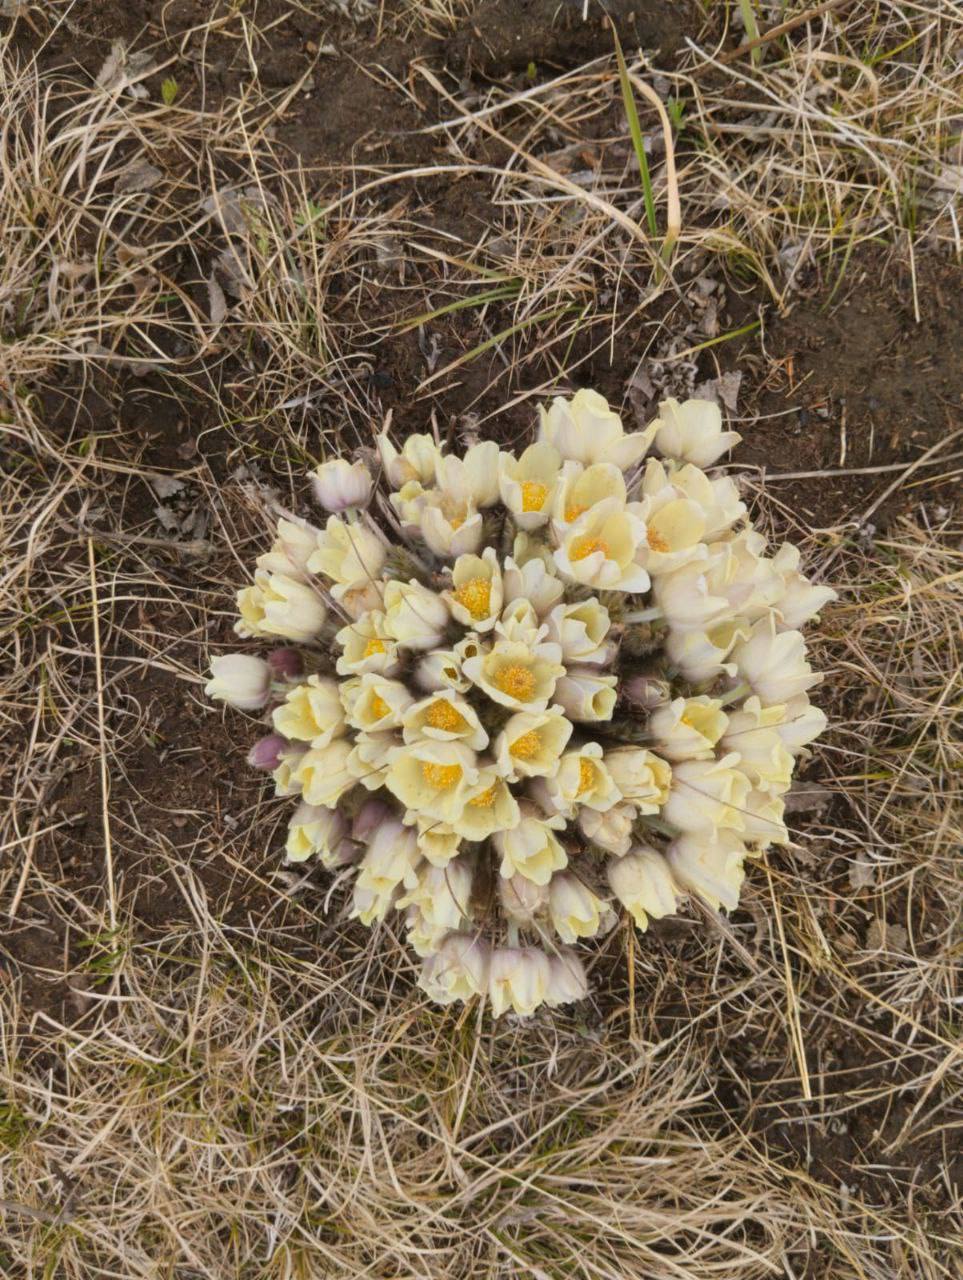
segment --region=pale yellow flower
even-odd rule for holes
[[[447,603],[453,617],[462,625],[482,634],[493,629],[502,608],[503,595],[502,576],[495,548],[487,547],[481,557],[474,555],[460,555],[453,566],[451,588],[442,592],[442,597]]]
[[[738,905],[740,889],[744,878],[743,862],[746,855],[746,849],[742,842],[732,831],[721,829],[683,835],[669,846],[665,856],[673,879],[683,888],[698,895],[710,908],[733,910]]]
[[[557,682],[554,695],[556,701],[571,719],[578,722],[599,722],[611,719],[617,700],[617,677],[609,674],[602,674],[593,669],[572,667]]]
[[[659,753],[671,761],[695,758],[709,758],[726,729],[728,718],[719,701],[706,695],[688,698],[680,697],[655,709],[650,715],[648,727],[652,742]]]
[[[389,580],[384,587],[385,628],[402,648],[421,650],[432,649],[441,643],[449,622],[448,608],[439,595],[413,580],[406,583],[398,580]]]
[[[520,565],[512,556],[506,559],[503,570],[503,586],[505,606],[520,600],[524,600],[531,604],[538,618],[544,618],[562,598],[565,585],[550,571],[551,557],[549,553],[549,564],[539,556],[534,556]]]
[[[607,874],[611,890],[631,915],[636,926],[641,930],[646,930],[650,919],[659,919],[676,912],[678,889],[665,857],[653,850],[640,845],[624,857],[610,860],[607,865]]]
[[[352,750],[346,761],[347,770],[368,790],[375,791],[384,785],[390,763],[391,752],[400,744],[394,734],[386,732],[359,732],[354,737]]]
[[[721,674],[736,675],[735,663],[725,661],[738,640],[747,638],[750,632],[750,624],[742,618],[729,618],[711,623],[706,629],[682,630],[670,627],[665,640],[665,648],[668,658],[678,669],[683,678],[693,683],[703,683]]]
[[[352,743],[346,738],[337,738],[324,747],[310,749],[301,756],[292,773],[292,779],[300,785],[303,798],[308,804],[333,808],[341,797],[355,785],[356,779],[348,769],[347,761],[352,749]]]
[[[470,863],[467,859],[455,859],[443,867],[429,867],[421,869],[415,881],[397,904],[398,910],[415,907],[421,918],[420,923],[425,935],[440,935],[457,929],[464,919],[470,918],[473,875]]]
[[[404,683],[373,673],[366,673],[360,677],[356,692],[351,700],[351,706],[346,718],[354,729],[372,733],[401,728],[406,713],[413,704],[414,700]]]
[[[310,585],[300,579],[281,573],[257,569],[253,585],[239,591],[237,597],[239,619],[234,628],[237,634],[247,637],[280,637],[302,643],[312,641],[323,628],[327,615],[327,609],[319,593]]]
[[[479,774],[475,753],[462,742],[443,742],[424,739],[395,749],[384,784],[413,815],[434,818],[453,825],[461,815],[467,794],[477,785]]]
[[[565,827],[565,819],[559,815],[549,818],[538,817],[533,810],[523,817],[512,830],[496,832],[493,837],[494,846],[501,857],[500,874],[505,879],[518,875],[540,886],[547,886],[554,873],[567,866],[567,855],[554,832]]]
[[[574,950],[566,947],[559,947],[549,958],[549,978],[544,997],[544,1003],[550,1007],[556,1007],[584,999],[588,993],[588,983],[584,965]]]
[[[603,758],[602,748],[598,743],[590,742],[561,755],[558,769],[554,775],[546,779],[546,789],[556,809],[571,816],[580,805],[601,811],[611,808],[623,798]]]
[[[343,650],[336,663],[336,671],[343,676],[375,673],[384,676],[395,676],[401,668],[396,641],[389,634],[385,625],[385,616],[382,610],[369,611],[337,632],[335,639]]]
[[[559,575],[569,581],[598,590],[617,590],[636,594],[647,590],[650,584],[649,575],[637,559],[646,537],[645,524],[616,499],[608,499],[592,507],[565,530],[561,544],[553,555]]]
[[[739,769],[746,774],[756,789],[767,792],[781,792],[789,786],[794,765],[793,756],[787,748],[780,733],[786,719],[786,704],[779,704],[763,707],[758,697],[750,695],[741,706],[732,710],[721,743],[724,750],[739,752]]]
[[[453,649],[436,649],[427,653],[419,661],[414,674],[414,683],[422,690],[428,692],[449,689],[458,692],[463,692],[470,688],[471,682],[461,669],[461,655]]]
[[[333,679],[313,674],[301,683],[290,688],[283,703],[273,710],[272,719],[275,730],[290,740],[307,742],[314,747],[323,747],[345,732],[345,721],[338,683]]]
[[[775,603],[775,608],[784,627],[792,629],[799,628],[821,611],[824,606],[837,598],[837,592],[828,587],[816,585],[799,573],[800,553],[798,548],[790,544],[784,544],[776,552],[771,564],[782,582],[782,591]]]
[[[822,676],[814,674],[806,659],[806,645],[801,632],[793,630],[777,632],[773,618],[763,618],[753,625],[749,637],[736,643],[731,652],[731,658],[741,679],[745,680],[765,705],[783,703],[806,692],[821,680]]]
[[[581,809],[578,814],[578,826],[588,842],[593,845],[617,856],[621,856],[627,853],[631,845],[634,823],[637,813],[635,806],[630,804],[618,804],[602,813],[586,807]]]
[[[558,537],[562,537],[569,526],[576,523],[587,511],[603,502],[611,500],[614,505],[625,507],[627,499],[625,480],[622,471],[616,466],[608,462],[601,462],[583,469],[577,462],[567,462],[563,467],[553,506],[553,527]]]
[[[323,532],[319,535],[317,547],[308,559],[307,566],[310,572],[320,574],[333,583],[332,594],[338,600],[349,590],[365,587],[379,578],[385,562],[386,548],[380,536],[361,522],[349,523],[336,516],[330,516]]]
[[[499,500],[499,448],[493,441],[484,441],[469,448],[461,458],[453,455],[439,455],[436,461],[435,476],[437,487],[461,503],[468,503],[478,508],[489,507]]]
[[[403,716],[403,733],[405,742],[410,742],[423,738],[445,741],[458,740],[463,742],[474,750],[480,751],[488,745],[489,737],[473,707],[451,689],[444,689],[410,705]]]
[[[372,487],[372,477],[366,465],[360,461],[353,464],[342,458],[337,458],[317,466],[311,478],[312,487],[315,498],[322,507],[333,513],[365,506],[370,499]]]
[[[730,753],[717,760],[688,760],[676,763],[673,769],[671,790],[662,810],[662,816],[668,823],[684,833],[695,833],[704,837],[721,828],[730,828],[740,832],[744,826],[743,810],[749,790],[749,780],[737,767],[739,759],[738,753]]]
[[[493,700],[504,706],[520,710],[543,710],[551,698],[557,679],[564,671],[557,646],[545,644],[534,652],[523,644],[500,640],[487,653],[465,659],[462,664],[462,671]]]
[[[705,530],[705,515],[698,504],[686,498],[661,496],[647,497],[642,501],[631,508],[644,522],[646,530],[645,543],[641,558],[649,574],[653,576],[666,573],[686,563],[707,559],[708,552],[703,541]]]
[[[445,866],[459,853],[462,837],[447,824],[431,818],[418,818],[418,847],[425,859],[434,866]]]
[[[528,1016],[544,1002],[551,976],[549,961],[542,951],[534,947],[498,948],[491,954],[488,991],[493,1016],[497,1018],[509,1009],[522,1016]]]
[[[661,454],[704,468],[713,464],[719,457],[737,444],[743,438],[737,432],[723,431],[721,413],[718,405],[711,401],[691,399],[681,403],[670,397],[660,404],[658,417],[650,427],[655,429],[655,446]]]
[[[645,815],[656,813],[666,802],[673,772],[664,760],[646,749],[626,746],[605,752],[605,764],[614,783],[623,797]]]
[[[418,984],[432,1000],[443,1005],[459,1001],[466,1001],[488,991],[491,953],[488,943],[475,935],[466,933],[451,933],[443,940],[436,953],[425,960]]]
[[[486,839],[495,832],[511,829],[517,825],[520,819],[519,805],[504,779],[491,767],[479,769],[477,781],[466,791],[464,804],[458,816],[451,819],[452,828],[466,840],[477,842]]]
[[[509,780],[551,775],[556,771],[559,759],[567,744],[572,732],[572,725],[556,705],[542,711],[516,713],[508,720],[495,741],[494,749],[498,770]]]
[[[269,551],[257,557],[256,567],[270,574],[280,574],[302,579],[309,573],[308,566],[311,556],[317,548],[322,534],[318,528],[299,518],[280,518],[277,525],[277,535]]]
[[[549,637],[560,645],[564,664],[604,665],[614,657],[614,644],[607,640],[611,626],[609,612],[594,596],[585,600],[557,605],[551,612],[547,620]]]
[[[593,390],[581,389],[569,400],[562,397],[554,398],[548,410],[540,406],[539,438],[553,444],[562,457],[588,465],[599,462],[611,462],[624,471],[635,465],[649,448],[657,428],[653,425],[644,432],[626,435],[619,417],[608,405],[604,398]]]
[[[345,860],[350,860],[357,848],[347,840],[348,825],[342,813],[336,809],[314,806],[301,802],[289,821],[285,848],[287,860],[291,862],[303,862],[316,853],[327,868],[333,869]]]
[[[767,848],[772,844],[786,844],[789,840],[789,833],[784,821],[785,804],[781,794],[762,790],[754,789],[749,791],[743,806],[743,826],[740,834],[742,840],[761,849]]]
[[[217,656],[211,660],[211,678],[205,686],[205,695],[214,700],[220,700],[238,709],[245,710],[261,710],[270,699],[272,678],[271,670],[266,661],[253,655],[236,653]]]
[[[593,937],[610,927],[614,921],[614,914],[605,902],[599,898],[573,874],[566,872],[553,875],[549,888],[549,913],[553,927],[565,943],[574,943],[580,938]]]
[[[502,452],[499,461],[499,483],[501,500],[509,510],[517,527],[523,530],[532,530],[545,524],[550,517],[560,470],[561,458],[557,450],[545,441],[530,445],[518,459],[513,453]]]
[[[417,481],[426,485],[433,481],[440,451],[432,436],[425,434],[414,434],[407,437],[400,453],[385,432],[378,437],[377,442],[385,474],[391,487],[397,490],[410,481]]]

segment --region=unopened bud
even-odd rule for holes
[[[290,647],[282,647],[271,651],[268,655],[267,662],[273,676],[278,680],[295,679],[301,676],[304,670],[303,657],[299,651]]]
[[[279,734],[273,733],[259,739],[251,748],[247,758],[248,764],[256,769],[271,771],[277,768],[281,762],[284,753],[291,745],[287,739]]]

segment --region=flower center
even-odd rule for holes
[[[647,531],[647,540],[649,548],[657,552],[665,553],[670,551],[670,547],[666,539],[657,531],[650,527]]]
[[[582,514],[587,510],[587,506],[580,504],[572,503],[565,508],[564,514],[564,518],[567,523],[572,523]]]
[[[490,807],[494,803],[497,784],[493,784],[488,788],[468,801],[469,805],[476,807]]]
[[[526,481],[521,484],[522,504],[522,512],[529,512],[541,511],[548,492],[547,485],[534,481]]]
[[[591,789],[595,785],[596,779],[596,767],[593,762],[583,756],[579,763],[579,785],[576,793],[580,795]]]
[[[376,638],[371,638],[366,645],[362,657],[367,658],[377,654],[381,654],[385,653],[386,647],[383,640]]]
[[[424,779],[431,786],[438,790],[448,790],[458,783],[462,775],[462,767],[456,764],[444,765],[428,761],[421,761],[421,768]]]
[[[386,701],[377,694],[373,694],[369,704],[371,713],[374,719],[380,720],[390,713],[390,708]]]
[[[522,734],[510,744],[509,753],[514,757],[525,760],[532,759],[539,751],[541,747],[540,739],[536,730],[531,730]]]
[[[680,716],[680,723],[697,731],[697,727],[696,725],[688,714],[684,714]]]
[[[589,535],[583,535],[573,541],[569,555],[570,562],[578,562],[599,551],[608,557],[608,545],[603,539]]]
[[[441,699],[431,704],[426,713],[426,721],[429,726],[438,729],[451,732],[457,732],[464,728],[466,723],[464,716],[453,707],[449,701]]]
[[[491,580],[479,577],[470,579],[457,588],[453,593],[455,600],[465,608],[474,620],[481,620],[489,616],[491,605]]]
[[[502,668],[494,677],[494,684],[503,692],[516,699],[523,701],[529,700],[534,694],[536,681],[533,672],[527,668],[517,664],[513,664]]]

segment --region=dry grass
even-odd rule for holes
[[[526,402],[612,349],[659,357],[661,385],[686,390],[709,332],[693,310],[692,281],[703,274],[737,291],[761,281],[778,306],[815,273],[832,293],[859,241],[876,237],[913,254],[960,249],[944,166],[959,164],[953,53],[961,31],[956,7],[854,4],[820,17],[756,69],[691,50],[667,80],[685,126],[675,140],[683,223],[671,274],[657,266],[612,58],[572,71],[549,86],[464,88],[427,58],[399,94],[440,102],[445,153],[412,173],[391,162],[307,176],[270,139],[285,94],[170,107],[84,83],[51,85],[1,50],[0,422],[3,426],[0,724],[12,750],[2,776],[0,996],[0,1273],[14,1277],[290,1280],[319,1276],[711,1279],[952,1280],[962,1263],[960,1007],[961,526],[923,499],[875,542],[846,525],[805,529],[784,483],[755,495],[773,530],[791,533],[842,590],[817,641],[833,728],[798,797],[798,842],[757,868],[733,920],[689,917],[634,941],[620,928],[600,948],[588,1007],[523,1023],[425,1006],[400,943],[344,923],[322,872],[301,878],[276,867],[276,809],[243,770],[243,751],[199,702],[197,677],[275,502],[299,501],[306,458],[366,442],[381,411],[375,372],[406,321],[458,304],[424,325],[408,413],[469,429],[503,401]],[[166,530],[144,498],[142,473],[177,471],[185,520],[199,509],[205,522]],[[462,4],[399,5],[401,30],[449,30]],[[153,412],[188,423],[160,463],[143,428]],[[469,177],[478,215],[439,223],[447,192]],[[195,704],[185,737],[164,742],[167,711]],[[665,170],[654,155],[655,204],[665,211]],[[528,405],[500,415],[507,434],[529,419]],[[76,832],[87,789],[95,797],[89,826]]]

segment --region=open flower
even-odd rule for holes
[[[557,450],[547,441],[532,444],[517,460],[513,454],[503,452],[499,459],[499,490],[502,501],[511,513],[516,527],[523,530],[532,530],[545,524],[549,519],[559,477],[561,458]]]
[[[731,658],[738,672],[764,704],[783,703],[806,692],[822,678],[813,672],[805,658],[806,648],[802,634],[796,630],[777,632],[772,617],[760,620],[752,626],[749,637],[737,642],[732,649]]]
[[[579,805],[600,811],[609,809],[623,798],[603,758],[602,746],[595,742],[590,742],[567,752],[561,757],[557,772],[546,780],[546,789],[557,811],[571,815]]]
[[[659,415],[652,425],[655,429],[655,446],[661,454],[704,468],[711,465],[742,439],[736,432],[722,430],[721,412],[718,405],[711,401],[691,399],[681,404],[672,397],[660,404]]]
[[[502,578],[503,582],[504,602],[506,606],[518,600],[525,600],[530,604],[539,618],[544,618],[564,595],[564,584],[555,576],[546,560],[536,556],[520,564],[510,557],[505,560]]]
[[[730,713],[721,743],[723,750],[739,752],[739,767],[749,778],[755,788],[768,792],[785,790],[789,785],[793,768],[793,756],[787,748],[779,731],[786,718],[786,705],[778,704],[764,708],[757,697],[753,696],[746,699],[741,708]]]
[[[410,812],[452,824],[460,817],[467,795],[477,785],[479,774],[475,753],[463,743],[455,741],[443,742],[426,739],[395,748],[384,784]]]
[[[646,545],[645,523],[615,499],[609,499],[594,506],[567,528],[560,546],[555,553],[555,563],[561,578],[593,589],[616,590],[632,593],[644,592],[650,585],[649,575],[636,558],[641,548]]]
[[[344,733],[345,722],[339,687],[333,679],[314,674],[289,690],[283,703],[272,712],[274,730],[291,740],[305,742],[319,749]]]
[[[340,600],[346,592],[352,589],[366,587],[378,579],[384,565],[386,553],[385,544],[379,536],[361,523],[347,523],[336,516],[330,516],[323,532],[318,538],[318,544],[307,562],[308,571],[320,574],[333,583],[332,595]]]
[[[607,872],[610,888],[632,917],[635,924],[640,930],[646,930],[650,919],[659,919],[674,913],[677,908],[678,889],[666,859],[659,853],[643,846],[636,846],[627,856],[612,860],[608,865]]]
[[[463,458],[441,454],[436,457],[435,478],[438,488],[458,501],[470,504],[477,508],[484,508],[492,505],[499,500],[499,447],[492,441],[485,441],[473,446],[466,451]]]
[[[348,723],[357,730],[371,734],[401,728],[406,713],[414,701],[405,684],[374,673],[367,673],[361,676],[347,716]]]
[[[569,400],[557,396],[547,410],[540,406],[539,439],[550,442],[564,458],[579,462],[586,466],[599,462],[611,462],[624,471],[635,465],[647,451],[655,434],[655,427],[648,428],[645,432],[626,435],[619,417],[608,405],[604,398],[595,391],[583,388]]]
[[[495,753],[498,769],[508,779],[550,776],[557,770],[559,759],[571,736],[573,727],[559,707],[553,706],[542,711],[517,713],[508,720],[495,742]]]
[[[564,664],[606,665],[614,655],[614,645],[606,640],[610,629],[610,619],[608,611],[596,598],[592,597],[585,600],[557,605],[548,616],[547,624],[549,637],[559,644]]]
[[[462,662],[462,670],[489,698],[503,706],[519,710],[541,710],[546,707],[554,691],[557,678],[564,672],[557,645],[542,645],[535,652],[519,642],[497,641],[487,653],[481,653]]]
[[[314,806],[302,802],[295,811],[289,823],[285,849],[288,862],[301,862],[316,854],[329,870],[350,861],[359,853],[358,846],[348,839],[348,822],[338,809]]]
[[[706,696],[688,698],[680,697],[655,709],[649,718],[649,731],[656,750],[670,761],[710,757],[727,727],[728,718],[719,701]]]
[[[441,594],[455,619],[462,625],[482,634],[492,629],[497,621],[502,607],[503,595],[502,578],[497,556],[493,548],[485,548],[483,556],[467,555],[458,556],[452,571],[452,587]]]
[[[588,844],[620,857],[627,853],[631,845],[634,822],[637,814],[636,808],[629,804],[618,804],[603,812],[587,808],[581,809],[578,816],[578,825]]]
[[[432,437],[426,434],[413,434],[405,440],[402,450],[397,450],[385,431],[378,437],[377,442],[384,470],[391,487],[399,489],[412,480],[426,485],[434,479],[437,462],[441,451]]]
[[[344,738],[338,738],[324,746],[310,749],[301,755],[292,772],[292,778],[299,786],[305,801],[312,805],[333,808],[344,794],[355,785],[356,780],[347,767],[347,762],[352,750],[352,743]]]
[[[478,752],[488,745],[489,738],[474,709],[464,698],[458,696],[453,690],[444,689],[408,706],[403,718],[403,733],[406,743],[423,738],[434,739],[440,741],[462,741]]]
[[[369,672],[386,676],[395,676],[401,668],[397,643],[389,634],[386,627],[384,614],[380,609],[366,612],[337,632],[335,639],[342,651],[336,663],[336,670],[339,675],[361,675]]]
[[[569,526],[575,523],[590,509],[610,499],[617,508],[623,508],[628,500],[624,476],[621,470],[610,462],[600,462],[583,469],[578,462],[567,462],[563,468],[554,503],[553,524],[557,536],[561,538]]]
[[[603,674],[592,668],[571,667],[557,682],[554,697],[571,720],[578,722],[603,722],[611,719],[617,700],[617,677],[607,673]]]
[[[320,530],[303,520],[292,518],[280,518],[277,527],[277,535],[269,551],[257,557],[257,568],[271,574],[280,574],[302,579],[308,575],[308,565],[322,535]]]
[[[533,808],[523,814],[514,829],[495,833],[494,844],[501,858],[500,875],[505,878],[520,876],[539,886],[547,885],[555,872],[567,866],[568,858],[555,833],[566,826],[565,820],[558,816],[547,818],[538,816]]]
[[[466,840],[477,842],[485,840],[496,832],[510,830],[518,824],[520,812],[518,802],[504,779],[490,766],[480,769],[475,783],[466,790],[464,804],[459,815],[450,822],[454,831]]]

